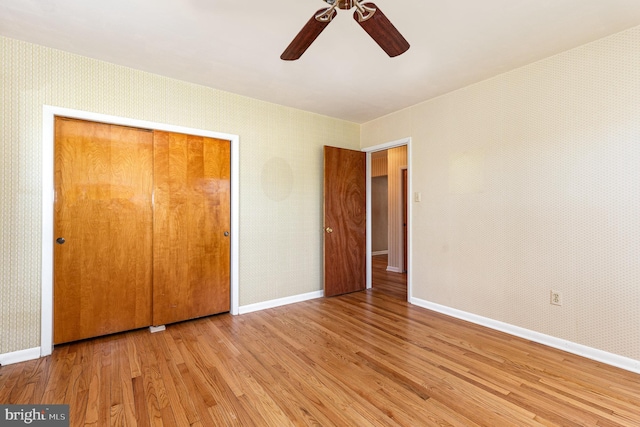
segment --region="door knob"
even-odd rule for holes
[[[333,232],[332,228],[328,227],[325,229],[326,232],[330,234],[331,233]]]
[[[224,234],[225,237],[228,237],[230,233],[228,232],[230,231],[225,231]]]
[[[66,238],[60,237],[56,239],[56,243],[60,244],[60,245],[64,244],[66,240],[64,239]]]

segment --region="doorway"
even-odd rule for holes
[[[367,172],[367,210],[368,214],[367,227],[367,288],[375,287],[406,301],[411,301],[411,216],[409,198],[411,191],[411,160],[410,137],[400,140],[364,149],[368,153]],[[380,229],[384,224],[380,225],[380,205],[385,204],[375,200],[381,193],[379,186],[386,182],[388,186],[386,203],[387,207],[387,237],[386,248],[381,246]],[[406,209],[403,208],[406,201]]]

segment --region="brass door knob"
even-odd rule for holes
[[[332,233],[333,232],[332,228],[328,227],[324,230],[328,233]]]

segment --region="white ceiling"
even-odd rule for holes
[[[338,15],[299,60],[290,62],[279,60],[280,54],[316,10],[327,7],[322,0],[124,0],[0,0],[0,35],[31,42],[267,101],[359,123],[363,123],[419,102],[640,24],[640,0],[373,0],[412,45],[408,52],[390,59],[351,17],[353,11],[338,10]]]

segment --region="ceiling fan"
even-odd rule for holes
[[[354,18],[359,24],[390,57],[398,56],[408,50],[410,46],[406,40],[376,5],[370,2],[365,3],[361,0],[324,0],[330,7],[318,10],[304,26],[281,55],[282,60],[298,60],[306,50],[333,19],[337,15],[336,8],[347,10],[355,7]]]

